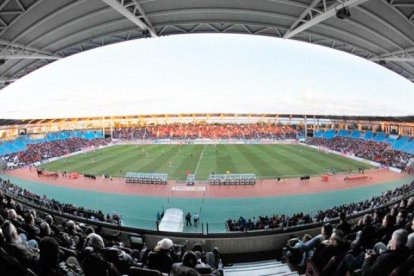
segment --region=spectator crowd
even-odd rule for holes
[[[414,199],[412,195],[408,200],[404,199],[389,206],[377,209],[371,213],[365,214],[355,225],[347,221],[347,215],[344,211],[339,213],[340,222],[335,225],[325,221],[320,233],[313,236],[307,234],[289,239],[284,249],[284,258],[299,271],[306,272],[306,275],[335,276],[351,275],[374,276],[414,276]]]
[[[302,225],[319,222],[325,222],[339,217],[341,213],[348,215],[352,215],[372,209],[379,208],[384,205],[391,202],[400,197],[405,196],[410,194],[414,194],[414,180],[410,184],[406,184],[389,191],[384,192],[381,196],[374,197],[364,201],[337,206],[326,210],[319,210],[315,215],[300,213],[294,214],[290,216],[285,215],[259,216],[245,219],[242,215],[237,219],[233,219],[229,218],[226,222],[226,226],[229,231],[248,231],[257,230],[282,229],[289,227]],[[414,196],[410,201],[410,206],[414,205]]]
[[[307,140],[307,143],[313,145],[326,148],[335,151],[353,155],[362,158],[374,161],[389,167],[393,167],[401,169],[405,169],[406,166],[410,159],[414,157],[414,155],[400,151],[393,150],[389,144],[380,142],[349,138],[350,137],[336,137],[331,139],[317,138],[312,138]]]
[[[33,194],[5,180],[0,180],[0,267],[1,275],[9,275],[18,276],[22,275],[41,276],[83,275],[87,276],[106,275],[110,276],[131,275],[148,275],[144,273],[152,275],[161,275],[165,273],[172,275],[223,275],[221,268],[221,256],[217,247],[207,251],[201,244],[194,244],[191,248],[185,244],[177,245],[167,238],[161,239],[154,248],[148,248],[143,241],[134,242],[131,238],[127,243],[122,237],[120,232],[114,231],[109,232],[99,227],[64,219],[60,217],[56,219],[48,213],[38,212],[13,200],[12,198],[23,199],[44,208],[85,218],[108,222],[109,215],[105,218],[102,212],[89,210],[71,205],[63,204],[53,200]],[[115,223],[115,219],[112,215],[110,223]]]
[[[132,140],[159,139],[229,139],[243,139],[247,140],[266,139],[278,140],[283,139],[296,139],[297,130],[287,125],[263,124],[179,124],[167,124],[165,125],[161,125],[132,128],[115,129],[112,136],[116,139]]]
[[[26,150],[10,155],[3,157],[5,161],[14,163],[18,166],[22,166],[49,159],[54,157],[58,157],[66,155],[75,152],[88,149],[89,148],[94,148],[107,145],[111,141],[108,139],[93,139],[71,138],[67,138],[69,139],[52,141],[34,144],[29,144]]]
[[[104,215],[101,210],[97,211],[91,210],[76,206],[72,204],[65,204],[58,201],[54,199],[50,199],[45,195],[41,196],[37,194],[31,192],[16,185],[12,183],[8,180],[4,180],[0,177],[0,189],[4,194],[11,195],[15,197],[20,198],[26,201],[48,209],[62,213],[68,214],[94,221],[98,221],[116,224],[121,226],[121,219],[119,215],[115,214],[109,215],[111,214]]]

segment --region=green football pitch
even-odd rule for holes
[[[304,175],[318,175],[331,170],[338,172],[347,172],[361,168],[367,169],[372,166],[340,156],[323,152],[301,145],[220,145],[117,145],[58,160],[41,166],[49,171],[70,172],[78,172],[82,174],[109,175],[116,177],[124,177],[127,172],[158,173],[168,173],[169,180],[185,180],[188,172],[196,174],[196,180],[207,180],[209,173],[254,173],[259,178],[296,177]]]

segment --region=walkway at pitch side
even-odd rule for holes
[[[197,183],[195,191],[178,191],[186,189],[184,183],[171,182],[166,185],[126,184],[122,179],[101,179],[93,180],[80,178],[76,180],[65,179],[61,177],[56,180],[38,176],[26,169],[9,172],[7,176],[1,175],[2,178],[10,178],[10,181],[37,194],[45,194],[64,203],[70,203],[93,209],[99,209],[106,213],[117,212],[122,214],[124,225],[150,229],[155,229],[155,220],[157,212],[170,208],[179,208],[186,212],[197,212],[201,214],[200,219],[204,224],[208,223],[210,232],[225,232],[225,219],[242,216],[246,218],[277,214],[285,214],[289,215],[299,212],[305,212],[314,213],[318,210],[330,208],[334,206],[368,199],[385,191],[407,183],[413,178],[403,174],[398,174],[383,170],[368,172],[369,178],[365,180],[346,183],[343,179],[343,175],[331,177],[329,182],[322,182],[319,177],[314,177],[308,182],[302,182],[296,179],[291,179],[279,182],[272,180],[259,181],[255,186],[211,186]],[[201,232],[201,226],[197,227],[185,227],[185,232]]]

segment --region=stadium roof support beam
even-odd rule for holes
[[[398,50],[393,52],[386,53],[382,55],[378,56],[381,58],[391,57],[398,56],[403,56],[412,55],[409,53],[413,52],[414,54],[414,47],[410,47],[402,50]]]
[[[148,31],[151,37],[158,37],[158,36],[144,12],[140,5],[139,5],[137,1],[113,0],[101,0],[105,3],[110,6],[144,31]],[[132,11],[127,7],[133,6]],[[144,20],[140,19],[141,16]],[[146,22],[145,24],[144,19]]]
[[[414,57],[387,57],[383,58],[377,57],[376,58],[372,58],[369,60],[373,61],[377,61],[382,62],[380,61],[389,62],[414,62]]]
[[[38,59],[42,59],[57,60],[62,58],[58,56],[51,56],[39,54],[27,55],[21,54],[17,54],[15,55],[0,55],[0,59]]]
[[[362,4],[370,0],[345,0],[345,1],[330,8],[325,10],[324,12],[312,18],[303,24],[289,31],[284,34],[283,38],[288,39],[289,39],[297,35],[318,24],[334,16],[336,16],[337,11],[343,8],[351,8]],[[308,13],[311,10],[309,9]]]
[[[304,19],[307,15],[312,16],[312,11],[314,8],[321,0],[313,0],[313,1],[306,10],[302,12],[298,19],[296,19],[294,23],[293,23],[289,29],[289,31],[292,30],[297,27],[297,26],[300,22],[304,21]]]
[[[42,59],[54,59],[58,59],[62,58],[58,56],[48,52],[32,47],[16,43],[2,39],[0,39],[0,56],[16,56],[23,55],[21,56],[27,55],[27,56],[31,55],[35,55],[42,56]]]

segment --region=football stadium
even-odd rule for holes
[[[204,112],[202,91],[197,102],[177,95],[158,103],[142,95],[127,100],[116,115],[112,110],[112,103],[105,103],[98,114],[87,116],[53,102],[66,114],[42,115],[43,98],[33,100],[35,115],[19,115],[25,99],[18,99],[23,104],[0,116],[0,275],[222,275],[414,275],[414,117],[402,107],[403,102],[409,105],[409,98],[395,89],[386,96],[396,115],[367,115],[381,96],[364,103],[361,92],[368,86],[360,82],[361,98],[347,98],[351,103],[337,101],[330,106],[328,96],[319,103],[320,109],[316,113],[314,97],[309,100],[310,109],[268,112],[272,95],[257,102],[248,97],[239,113],[234,111],[243,93],[232,95],[226,107],[216,93],[210,95],[213,112]],[[185,1],[171,0],[5,0],[0,2],[0,108],[6,111],[9,107],[2,95],[41,71],[80,53],[104,49],[108,45],[129,41],[169,43],[164,36],[196,33],[239,34],[297,41],[341,51],[365,60],[412,85],[414,81],[414,3],[407,0],[326,0]],[[135,107],[135,113],[128,112],[128,101],[144,102],[148,109]],[[353,100],[361,107],[356,113],[346,111]],[[108,92],[115,99],[124,92],[120,90]],[[394,89],[394,85],[377,79],[380,85]],[[184,75],[191,86],[196,75]],[[174,77],[166,77],[165,82],[172,86]],[[325,114],[332,108],[341,114]],[[143,57],[140,65],[149,71]],[[134,82],[152,82],[138,77]],[[276,100],[288,107],[282,96]],[[154,46],[159,53],[164,53],[162,47]],[[40,84],[31,86],[35,94]],[[395,99],[401,103],[401,107],[393,105]],[[61,102],[72,100],[61,96]],[[179,90],[188,84],[181,82]]]

